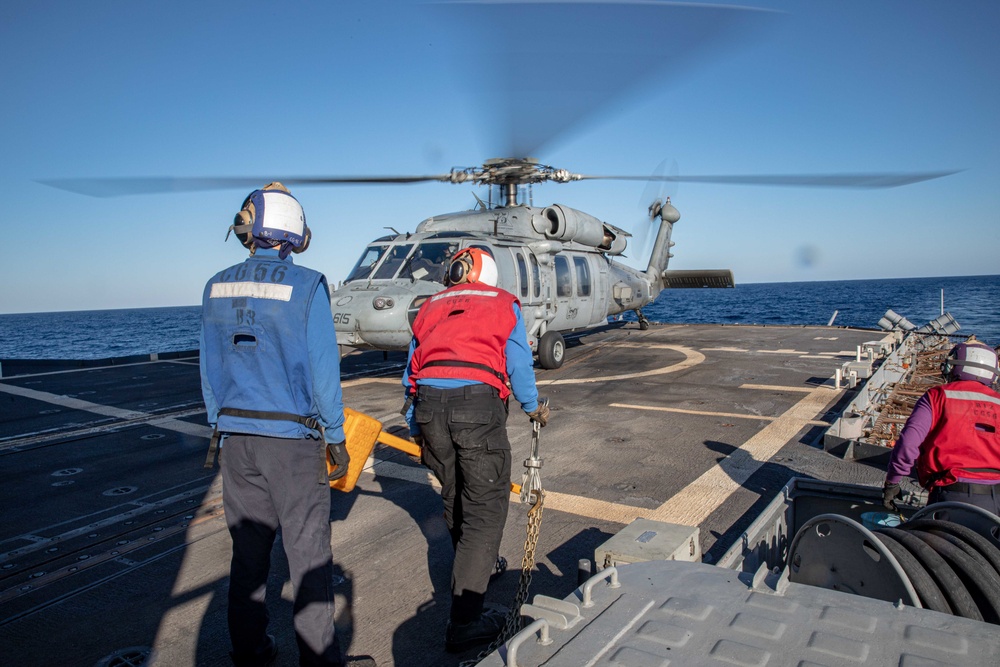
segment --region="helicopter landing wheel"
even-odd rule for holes
[[[561,367],[565,354],[565,342],[563,336],[557,331],[550,330],[543,334],[539,342],[538,349],[538,356],[540,365],[546,369],[555,369]]]
[[[643,331],[647,330],[649,327],[649,322],[647,318],[643,314],[638,308],[635,312],[636,313],[639,325],[639,329]]]

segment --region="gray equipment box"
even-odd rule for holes
[[[654,560],[678,560],[692,562],[700,562],[702,556],[699,539],[699,528],[638,518],[604,543],[595,549],[595,564],[598,571],[621,564],[644,562]]]
[[[996,664],[1000,649],[1000,634],[993,624],[788,581],[787,570],[779,575],[790,541],[800,526],[820,514],[835,513],[854,518],[881,505],[881,489],[793,478],[717,565],[669,560],[669,530],[654,531],[659,559],[607,567],[562,601],[537,595],[532,604],[521,607],[527,626],[478,667],[577,667],[666,666],[705,667],[711,665],[856,667],[860,665],[938,665],[978,667]],[[655,539],[637,521],[597,551],[599,566],[608,558],[633,557]],[[905,508],[904,515],[912,514],[917,508]]]

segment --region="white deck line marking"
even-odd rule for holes
[[[146,420],[149,425],[168,430],[198,437],[210,438],[213,430],[206,425],[194,424],[177,419],[173,416],[157,418],[153,414],[107,406],[61,395],[4,384],[0,384],[0,391],[60,406],[124,420]],[[96,432],[121,426],[121,424],[108,424],[108,425],[89,430]]]
[[[806,423],[811,422],[815,415],[823,412],[829,403],[841,393],[828,387],[822,386],[813,390],[794,405],[779,418],[766,426],[731,454],[664,503],[646,518],[667,522],[695,526],[700,524],[754,473],[796,435]]]
[[[632,347],[646,349],[668,349],[680,352],[685,356],[684,360],[675,364],[655,369],[633,373],[587,378],[571,378],[555,380],[544,380],[536,382],[538,386],[562,385],[613,381],[660,375],[675,372],[696,366],[704,361],[704,355],[690,348],[677,345],[655,344],[618,344],[614,347]]]
[[[611,403],[609,407],[668,412],[685,414],[744,419],[762,421],[773,421],[781,417],[748,414],[744,413],[733,413],[695,410],[657,406],[649,406],[630,404]],[[819,420],[813,420],[807,423],[811,425],[826,426],[830,426],[830,422]]]
[[[706,347],[704,348],[700,348],[704,351],[711,351],[734,352],[748,353],[751,351],[745,348],[729,347]]]
[[[95,370],[99,370],[111,368],[125,368],[129,367],[161,363],[176,364],[187,364],[198,363],[198,356],[175,359],[162,360],[154,357],[156,355],[149,355],[150,358],[125,364],[117,364],[102,366],[93,366],[73,368],[55,371],[48,371],[24,374],[13,376],[8,376],[8,379],[18,379],[18,380],[43,376],[66,374]]]
[[[765,421],[772,421],[778,417],[760,415],[706,411],[656,406],[650,406],[630,404],[611,403],[609,407],[668,412],[676,413],[697,415],[747,419]]]
[[[605,521],[627,524],[638,518],[642,518],[691,526],[699,525],[755,472],[771,458],[806,425],[814,422],[814,416],[823,412],[832,400],[841,394],[830,386],[823,385],[812,389],[792,407],[744,443],[735,451],[657,508],[649,509],[546,491],[546,508]],[[754,385],[747,388],[785,389]]]
[[[403,387],[401,377],[402,379],[402,374],[397,378],[361,378],[342,381],[341,386],[344,387],[350,387],[368,384],[394,384],[399,386],[400,391],[400,395],[402,398]]]
[[[832,381],[828,381],[819,387],[784,386],[772,385],[750,384],[744,384],[739,386],[740,389],[749,389],[780,392],[798,392],[807,393],[815,391],[818,388],[833,388]]]
[[[122,409],[98,404],[66,396],[4,384],[0,384],[0,391],[19,396],[62,406],[71,409],[76,409],[116,418],[129,420],[150,417],[150,414],[136,411]]]

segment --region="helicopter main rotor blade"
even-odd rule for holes
[[[52,179],[37,181],[43,184],[71,192],[97,197],[111,197],[128,195],[230,189],[249,189],[261,187],[272,181],[278,180],[287,186],[353,184],[403,184],[438,181],[447,182],[451,180],[451,174],[418,176],[359,176],[337,177],[283,177],[276,179],[272,176],[266,177],[210,177],[206,178],[190,177],[175,178],[167,177],[80,178]]]
[[[892,188],[945,177],[964,170],[953,170],[925,172],[873,173],[758,175],[652,175],[634,176],[590,175],[574,174],[573,180],[615,180],[648,181],[654,180],[670,182],[699,183],[738,185],[759,185],[869,189]]]
[[[460,83],[483,80],[484,66],[489,66],[488,85],[467,86],[470,105],[479,120],[488,153],[510,156],[529,156],[551,151],[552,145],[582,131],[585,126],[617,113],[625,98],[639,99],[697,67],[736,50],[740,43],[762,37],[785,13],[757,7],[686,2],[653,2],[646,0],[481,1],[430,4],[428,9],[434,24],[429,30],[445,32],[442,42],[450,54],[447,63]]]

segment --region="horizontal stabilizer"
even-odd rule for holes
[[[732,271],[727,269],[719,270],[665,270],[662,274],[665,289],[692,288],[735,288],[735,281]]]

